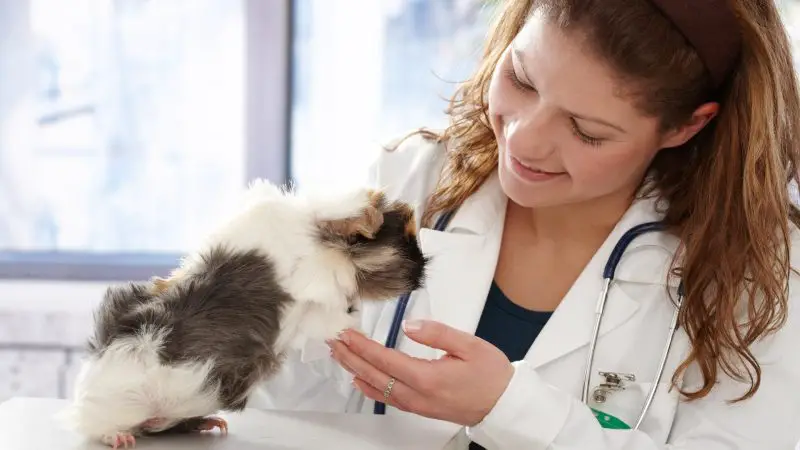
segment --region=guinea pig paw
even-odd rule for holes
[[[102,441],[105,444],[112,447],[113,449],[126,448],[131,448],[135,447],[136,443],[135,437],[131,433],[127,432],[118,432],[113,435],[107,435],[103,436]]]
[[[224,434],[228,434],[228,426],[227,422],[223,419],[219,417],[214,416],[210,416],[203,419],[203,421],[196,427],[197,431],[210,431],[217,428]]]

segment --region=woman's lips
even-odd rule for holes
[[[519,159],[509,155],[511,170],[519,177],[526,181],[533,182],[538,182],[549,181],[560,177],[566,174],[566,172],[549,172],[538,169],[522,163]]]

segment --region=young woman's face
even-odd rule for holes
[[[606,197],[628,198],[634,193],[651,161],[661,147],[683,143],[689,136],[667,143],[658,129],[657,119],[642,115],[629,99],[623,97],[610,69],[585,51],[578,37],[564,32],[538,15],[534,15],[501,57],[490,84],[488,102],[491,125],[497,138],[499,150],[499,174],[502,187],[508,197],[517,204],[527,207],[555,206],[590,201]]]

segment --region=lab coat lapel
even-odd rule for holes
[[[637,224],[659,219],[656,215],[650,200],[639,200],[631,206],[581,273],[533,344],[525,359],[535,367],[539,367],[555,360],[589,343],[596,318],[596,305],[603,286],[603,270],[614,247],[625,232]],[[600,329],[599,336],[602,336],[622,325],[633,316],[641,304],[627,295],[622,290],[616,289],[606,305]],[[641,244],[634,241],[637,245],[632,244],[628,251]],[[654,278],[651,282],[660,282]],[[646,235],[639,238],[644,240]]]
[[[505,214],[506,198],[500,188],[498,178],[494,176],[485,182],[483,186],[461,206],[445,232],[422,228],[419,233],[421,250],[431,258],[424,290],[428,298],[433,319],[460,330],[470,333],[475,332],[495,270]]]

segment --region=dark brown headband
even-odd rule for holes
[[[718,88],[724,81],[738,59],[741,43],[741,32],[734,13],[726,0],[650,0],[680,31],[697,52],[704,63],[710,74],[714,89]]]

